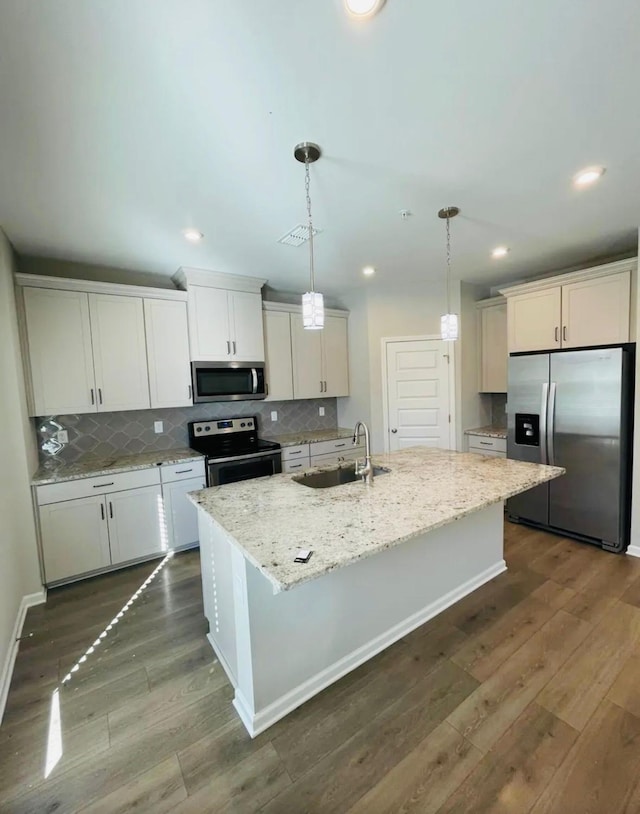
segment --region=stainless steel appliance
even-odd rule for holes
[[[507,500],[507,512],[510,519],[540,527],[599,545],[608,550],[618,552],[625,550],[629,541],[633,418],[634,345],[528,354],[514,354],[509,358],[507,424],[507,458],[561,466],[567,469],[566,475]]]
[[[195,361],[191,363],[192,375],[193,399],[195,403],[204,402],[261,399],[266,398],[265,367],[264,362],[207,362]]]
[[[236,482],[247,479],[275,474],[282,472],[280,444],[259,439],[257,432],[257,418],[253,416],[223,419],[189,422],[189,444],[191,448],[206,456],[207,485],[212,486]]]

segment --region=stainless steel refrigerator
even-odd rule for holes
[[[507,514],[510,519],[547,529],[599,545],[608,550],[618,552],[625,550],[629,541],[633,417],[634,345],[513,355],[509,357],[507,420],[507,458],[561,466],[567,469],[566,475],[507,500]]]

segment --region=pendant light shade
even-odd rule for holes
[[[446,207],[438,211],[438,217],[442,219],[446,219],[446,257],[447,261],[446,284],[447,313],[441,316],[441,339],[447,341],[457,340],[459,336],[458,315],[451,312],[450,292],[451,284],[451,258],[450,235],[450,219],[458,215],[460,211],[458,207]]]
[[[311,291],[305,293],[302,298],[302,305],[303,327],[309,330],[319,330],[324,328],[324,310],[323,295],[320,293]]]
[[[309,330],[320,330],[324,328],[324,308],[323,295],[315,291],[313,229],[311,207],[309,165],[319,159],[321,152],[319,145],[309,142],[302,142],[295,147],[294,156],[297,160],[305,164],[305,186],[308,222],[309,259],[310,277],[310,290],[305,293],[302,298],[303,328]]]

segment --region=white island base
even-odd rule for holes
[[[503,505],[500,501],[443,526],[281,592],[276,592],[273,583],[248,560],[229,534],[201,508],[199,514],[204,607],[210,627],[208,638],[235,688],[234,706],[251,736],[256,736],[317,693],[506,569],[503,554]]]

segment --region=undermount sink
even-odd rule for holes
[[[293,480],[297,483],[313,488],[327,488],[345,484],[361,480],[361,476],[356,474],[355,469],[355,465],[347,465],[335,469],[318,472],[312,472],[294,476]],[[374,476],[382,475],[391,471],[387,468],[378,466],[373,466],[373,472]]]

